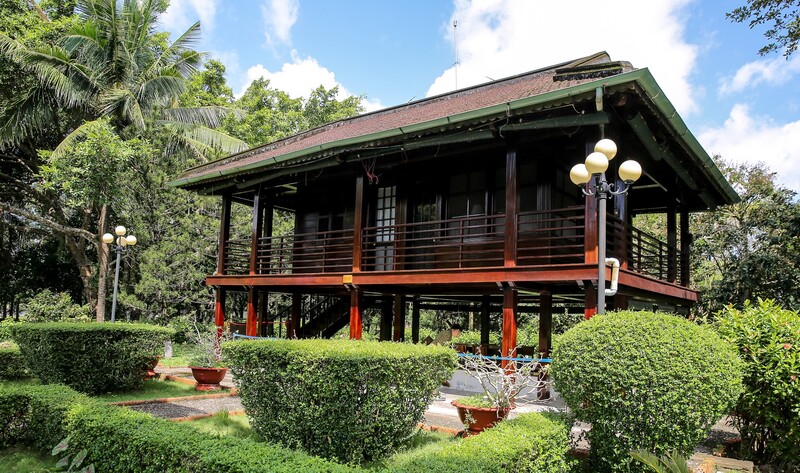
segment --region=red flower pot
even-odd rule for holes
[[[457,400],[453,400],[450,404],[456,407],[462,424],[466,425],[470,433],[481,433],[484,429],[492,427],[496,423],[506,418],[512,407],[499,408],[495,407],[490,408],[466,406],[459,404]]]
[[[192,370],[193,376],[197,382],[195,389],[199,391],[209,391],[222,389],[220,384],[227,372],[227,368],[188,367]]]
[[[147,371],[145,376],[145,380],[149,380],[156,376],[157,373],[154,370],[162,356],[158,356],[148,362]]]

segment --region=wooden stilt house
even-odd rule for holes
[[[483,344],[489,345],[489,327],[493,322],[502,328],[502,354],[516,347],[517,313],[523,309],[539,313],[539,352],[549,353],[552,311],[579,311],[589,317],[597,310],[598,217],[595,197],[587,197],[569,180],[569,168],[582,161],[602,136],[615,140],[620,152],[606,174],[612,181],[621,160],[635,158],[645,172],[627,196],[616,196],[608,205],[607,254],[621,261],[618,293],[608,301],[608,309],[657,306],[685,312],[699,297],[690,286],[688,214],[738,201],[738,196],[691,133],[648,70],[612,60],[605,52],[526,73],[336,122],[185,171],[172,185],[223,199],[217,271],[205,280],[216,289],[216,323],[225,322],[226,293],[247,293],[247,335],[265,334],[277,322],[286,323],[290,337],[330,336],[350,324],[350,338],[361,338],[363,310],[371,306],[380,311],[380,338],[402,340],[409,305],[413,339],[417,341],[421,308],[469,307],[479,317]],[[661,240],[632,226],[635,214],[666,214],[666,238]],[[253,220],[245,238],[234,238],[230,229],[232,207],[245,205]],[[272,236],[273,208],[292,212],[296,224],[292,235]],[[268,311],[264,302],[270,292],[291,294],[291,309]]]

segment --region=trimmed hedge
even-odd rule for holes
[[[637,468],[628,452],[641,449],[659,454],[673,452],[688,456],[706,436],[713,424],[729,411],[741,391],[741,364],[734,347],[709,328],[700,326],[678,317],[652,312],[619,312],[593,318],[576,326],[560,337],[554,351],[550,371],[556,387],[579,420],[592,423],[588,436],[591,446],[592,471],[629,471]]]
[[[144,379],[149,362],[163,352],[164,341],[174,335],[171,329],[142,324],[53,322],[49,323],[21,323],[13,325],[12,332],[15,340],[18,344],[27,368],[45,384],[55,383],[64,384],[84,393],[100,393],[118,390],[128,390],[140,387]]]
[[[400,457],[386,466],[387,472],[410,472],[451,473],[473,472],[490,473],[521,472],[558,473],[571,471],[572,461],[568,459],[569,439],[569,426],[562,418],[550,414],[528,413],[511,420],[504,421],[478,435],[444,444],[434,444]]]
[[[142,473],[181,472],[250,473],[265,472],[349,472],[351,468],[273,445],[235,437],[219,437],[212,434],[202,433],[188,425],[170,422],[128,409],[106,405],[62,386],[42,386],[14,387],[0,386],[0,448],[23,445],[32,446],[44,452],[49,451],[63,438],[70,436],[70,447],[77,450],[88,449],[87,463],[95,463],[97,471]]]
[[[315,339],[311,340],[275,340],[231,342],[223,345],[224,354],[236,382],[242,402],[250,417],[252,428],[262,436],[292,448],[299,448],[311,454],[355,464],[381,459],[394,451],[411,436],[443,380],[449,379],[456,367],[457,355],[450,348],[396,343]]]
[[[760,301],[756,304],[746,303],[743,311],[729,307],[717,315],[717,323],[720,334],[735,344],[745,363],[744,382],[745,389],[737,404],[735,421],[743,439],[742,446],[748,458],[770,463],[782,471],[800,471],[800,313],[780,308],[774,301]]]
[[[28,376],[19,347],[10,342],[0,342],[0,379],[15,379]]]

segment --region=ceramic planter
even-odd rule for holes
[[[456,407],[462,424],[466,425],[470,433],[481,433],[484,429],[492,427],[496,423],[506,418],[512,407],[501,408],[495,407],[488,408],[484,407],[476,407],[461,405],[457,400],[453,400],[451,404]]]
[[[199,391],[209,391],[222,389],[220,384],[227,372],[227,368],[190,367],[193,376],[197,382],[195,389]]]

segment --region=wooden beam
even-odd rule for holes
[[[357,289],[353,289],[350,293],[350,339],[355,340],[362,340],[363,322],[363,311],[364,307],[363,292]]]
[[[687,208],[684,203],[680,209],[680,243],[681,273],[680,284],[685,287],[689,287],[691,282],[690,273],[691,250],[692,236],[689,232],[689,213]]]
[[[257,302],[257,297],[255,289],[251,287],[248,289],[247,304],[247,313],[245,334],[248,336],[257,336],[257,317],[258,317],[256,308]]]
[[[505,287],[503,294],[503,309],[502,334],[501,353],[502,357],[509,357],[515,354],[515,350],[517,345],[517,324],[516,317],[518,297],[517,292],[511,288]],[[515,363],[504,359],[501,364],[504,369],[509,370],[514,370]]]
[[[251,275],[257,273],[258,257],[258,250],[259,240],[262,236],[263,228],[263,218],[264,214],[263,204],[262,189],[260,185],[254,192],[252,214],[251,253],[250,251],[249,272]]]
[[[412,343],[419,343],[419,335],[420,313],[420,303],[419,296],[414,296],[412,303]]]
[[[401,294],[396,294],[394,298],[394,307],[393,311],[394,313],[393,341],[397,342],[401,342],[405,340],[405,305],[404,296]]]
[[[259,332],[259,336],[263,337],[268,336],[267,329],[274,326],[271,324],[267,324],[266,322],[268,318],[267,310],[268,306],[268,299],[269,293],[266,291],[259,291],[258,306],[258,314]],[[268,335],[272,337],[272,332]]]
[[[297,332],[301,315],[301,311],[302,295],[299,293],[292,293],[292,299],[291,312],[289,321],[287,329],[287,339],[293,339],[297,337]]]
[[[505,201],[504,261],[504,267],[515,267],[517,264],[517,219],[518,186],[517,165],[517,151],[515,146],[511,143],[506,152],[506,178]]]
[[[225,310],[226,294],[226,290],[218,287],[215,291],[215,324],[218,331],[218,335],[221,335],[224,326],[225,320]]]
[[[539,335],[538,348],[539,354],[543,357],[549,357],[551,348],[552,316],[552,294],[546,290],[541,290],[539,297],[540,302],[539,313]]]
[[[597,291],[589,280],[584,280],[584,316],[586,320],[591,319],[597,312]]]
[[[500,127],[501,132],[508,131],[531,130],[535,130],[559,128],[574,128],[582,126],[604,124],[610,123],[610,118],[607,112],[598,112],[581,115],[577,115],[544,119],[519,123],[511,123]]]
[[[231,194],[225,194],[222,198],[222,205],[220,222],[219,247],[218,254],[217,275],[225,275],[225,263],[227,247],[227,241],[229,240],[230,232]]]
[[[674,200],[670,199],[667,206],[667,281],[673,283],[677,280],[677,234],[676,209]]]

